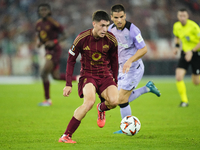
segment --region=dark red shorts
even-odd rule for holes
[[[47,49],[46,47],[45,51],[46,49],[46,54],[45,55],[46,59],[52,60],[54,64],[54,69],[58,69],[59,67],[60,59],[62,51],[61,47],[59,46],[61,45],[56,45],[51,49]]]
[[[101,93],[108,87],[108,86],[113,85],[117,86],[112,77],[110,76],[109,76],[105,78],[96,78],[98,79],[91,77],[86,77],[84,76],[79,79],[78,90],[79,97],[82,98],[84,97],[83,93],[83,89],[84,87],[87,83],[91,83],[96,87],[96,91],[100,98]]]

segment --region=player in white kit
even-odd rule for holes
[[[111,7],[111,19],[114,23],[109,26],[108,31],[109,31],[113,33],[117,39],[118,43],[118,52],[119,70],[118,81],[119,99],[119,103],[121,115],[122,119],[123,118],[128,115],[131,115],[131,109],[129,103],[130,102],[134,100],[141,95],[148,92],[151,92],[155,94],[159,97],[160,97],[160,93],[152,81],[150,81],[144,86],[138,89],[135,89],[139,83],[143,76],[144,72],[144,65],[142,60],[141,57],[147,53],[147,48],[140,31],[138,27],[137,27],[132,23],[126,21],[126,16],[125,9],[122,4],[118,4]],[[120,134],[123,132],[120,130],[113,133]]]

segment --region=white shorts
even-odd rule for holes
[[[139,83],[143,76],[144,72],[144,65],[141,61],[137,67],[131,67],[128,73],[124,73],[120,72],[118,76],[118,90],[122,89],[130,91],[131,90],[135,89]]]

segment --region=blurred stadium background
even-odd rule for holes
[[[139,27],[148,47],[148,52],[143,58],[145,65],[145,75],[174,75],[174,71],[176,66],[178,56],[174,56],[172,52],[173,42],[173,38],[172,29],[173,25],[177,20],[176,13],[178,9],[184,7],[188,9],[190,14],[190,18],[199,24],[200,22],[200,0],[0,0],[0,77],[5,76],[28,76],[39,77],[41,67],[44,61],[44,48],[37,49],[34,42],[35,40],[35,29],[34,25],[38,18],[37,7],[40,3],[46,2],[50,4],[52,9],[52,16],[64,26],[68,32],[70,36],[66,41],[62,42],[63,53],[60,65],[61,72],[65,72],[67,58],[68,56],[68,50],[76,36],[82,31],[93,27],[91,17],[93,12],[100,9],[106,10],[110,14],[110,7],[114,4],[120,3],[124,5],[126,9],[127,19]],[[74,74],[79,74],[80,66],[79,59],[77,62]]]

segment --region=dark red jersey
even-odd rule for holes
[[[41,42],[42,43],[44,44],[46,41],[57,39],[58,39],[58,35],[62,33],[64,30],[64,28],[56,21],[52,18],[50,17],[46,18],[48,19],[42,20],[44,19],[39,19],[36,24],[36,32],[38,32],[38,35]]]
[[[118,45],[117,41],[115,37],[111,32],[107,32],[105,37],[103,38],[95,39],[92,34],[92,29],[89,29],[79,34],[74,41],[72,46],[69,51],[69,55],[67,63],[66,76],[66,85],[68,86],[72,86],[72,76],[76,59],[80,52],[81,56],[81,66],[80,75],[82,76],[86,76],[96,78],[104,78],[110,76],[112,76],[115,80],[117,83],[118,67]]]

